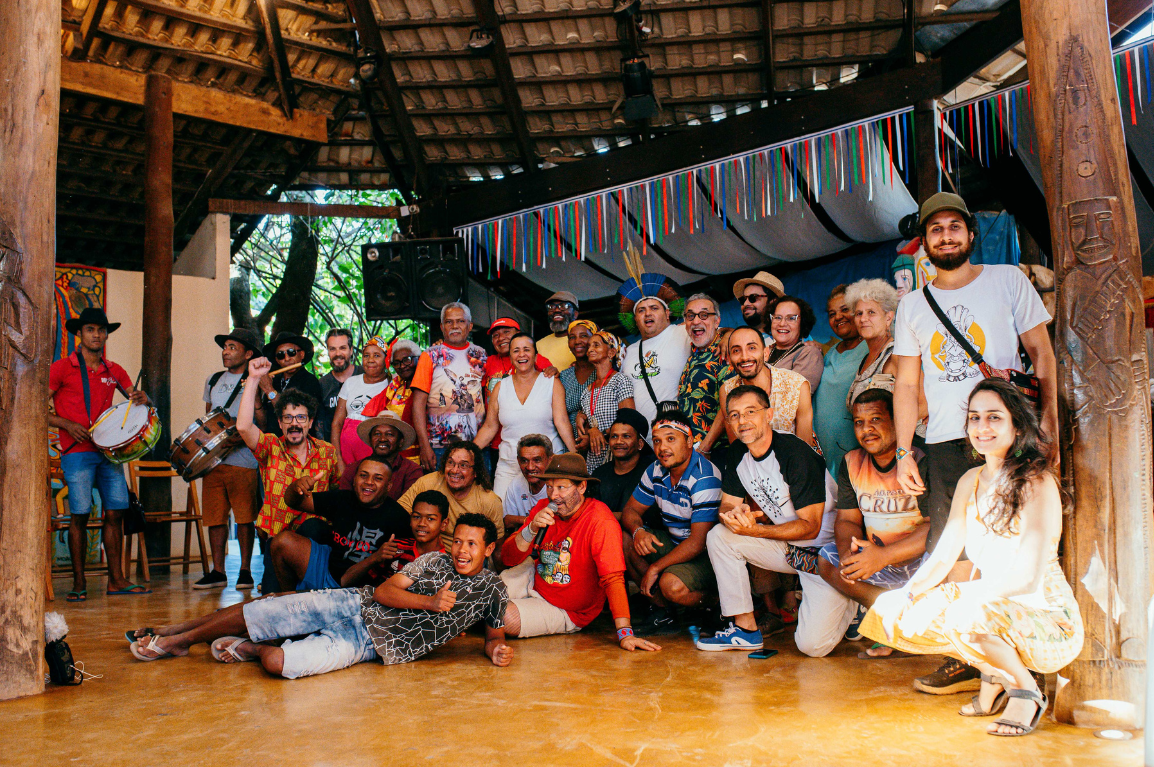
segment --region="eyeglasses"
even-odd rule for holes
[[[280,350],[275,353],[275,357],[277,360],[281,360],[293,357],[301,353],[301,349],[290,349],[288,350]]]
[[[753,408],[742,411],[730,413],[727,416],[728,420],[733,423],[737,423],[743,420],[752,418],[756,413],[769,409],[770,408],[765,407]]]
[[[740,304],[750,303],[754,303],[760,300],[768,299],[768,294],[760,293],[748,294],[741,296],[738,300]]]
[[[693,321],[699,318],[705,320],[712,316],[716,316],[717,312],[706,311],[698,312],[686,311],[683,316],[686,321]]]
[[[788,315],[771,315],[771,321],[776,322],[794,322],[798,320],[800,315],[798,314],[792,314]]]
[[[286,424],[298,423],[303,425],[309,421],[309,417],[308,414],[285,414],[280,417],[280,422]]]
[[[570,302],[554,301],[546,303],[546,310],[565,309],[573,306]]]
[[[393,360],[393,364],[396,365],[404,364],[412,362],[418,359],[417,355],[410,354],[403,357],[398,357]]]
[[[471,462],[459,462],[451,459],[445,462],[446,469],[454,468],[459,469],[472,470],[475,465]]]

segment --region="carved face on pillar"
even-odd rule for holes
[[[1112,259],[1116,256],[1117,235],[1115,223],[1117,217],[1118,201],[1116,197],[1099,197],[1099,198],[1079,200],[1065,205],[1066,232],[1070,246],[1079,262],[1086,265],[1100,264]]]

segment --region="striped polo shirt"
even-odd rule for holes
[[[720,471],[698,452],[694,451],[687,467],[676,486],[672,485],[668,470],[656,460],[643,474],[632,497],[646,507],[656,504],[670,536],[678,542],[685,540],[689,535],[692,522],[717,522],[722,491],[722,480]]]

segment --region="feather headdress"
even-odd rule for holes
[[[644,272],[640,256],[636,249],[631,246],[622,254],[630,277],[618,290],[619,300],[619,319],[628,334],[638,333],[634,312],[635,305],[645,298],[655,298],[665,304],[674,317],[680,316],[684,309],[685,301],[680,295],[678,286],[669,278],[661,274]]]

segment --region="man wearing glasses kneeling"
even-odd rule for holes
[[[268,556],[268,539],[286,529],[293,530],[312,515],[292,510],[285,501],[284,494],[296,480],[306,475],[314,478],[313,492],[322,492],[337,484],[340,477],[335,449],[332,445],[309,436],[318,406],[316,398],[298,389],[286,389],[274,401],[274,414],[282,434],[262,433],[254,422],[257,393],[273,365],[265,356],[249,361],[249,375],[245,382],[237,418],[238,432],[252,452],[259,465],[265,500],[255,522],[265,557],[265,578],[262,582],[262,593],[267,594],[277,590],[275,575]]]

